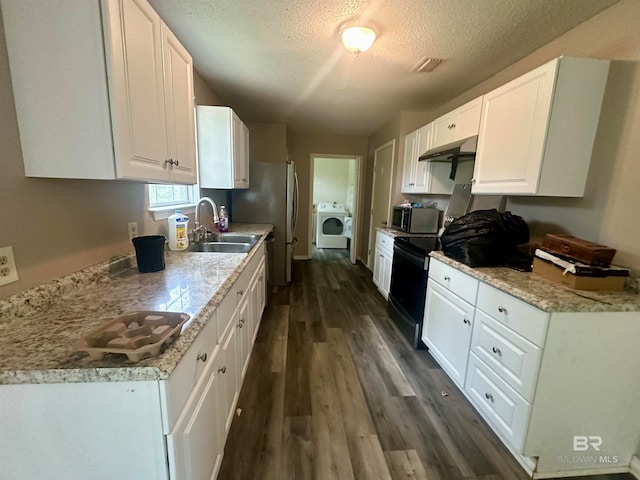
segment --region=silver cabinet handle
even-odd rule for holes
[[[493,395],[489,393],[485,393],[485,397],[486,399],[492,401],[490,402],[494,402],[495,401]]]
[[[465,318],[463,319],[463,323],[464,323],[468,325],[472,324],[471,323],[470,320],[469,320]]]
[[[222,367],[220,367],[218,368],[218,372],[224,374],[226,373],[226,365]]]
[[[505,307],[501,306],[499,306],[498,309],[499,312],[502,313],[506,314],[507,313],[507,309]]]
[[[202,362],[206,362],[207,358],[207,354],[206,352],[197,355],[197,360],[201,360]]]
[[[500,349],[496,347],[492,347],[492,349],[493,353],[499,355],[497,356],[501,356],[502,354],[502,353]]]

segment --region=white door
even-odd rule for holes
[[[462,389],[464,384],[474,316],[474,307],[441,286],[437,282],[429,281],[427,287],[427,293],[422,340],[430,350],[432,355],[458,386]]]
[[[393,174],[395,147],[395,139],[374,150],[374,173],[372,195],[372,203],[370,219],[370,228],[367,265],[369,269],[373,270],[376,233],[376,227],[386,227],[389,220],[391,197],[391,185]]]

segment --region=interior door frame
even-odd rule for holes
[[[308,258],[312,258],[313,240],[313,212],[314,174],[315,158],[332,158],[350,160],[356,160],[356,165],[354,203],[354,210],[352,213],[352,236],[350,244],[350,260],[353,265],[357,260],[357,241],[359,233],[358,225],[362,216],[361,209],[362,182],[361,175],[364,158],[362,155],[336,154],[326,154],[312,153],[310,156],[310,170],[309,209],[308,228],[309,234],[307,250],[309,254]]]
[[[388,225],[389,219],[389,215],[391,208],[391,204],[393,184],[393,173],[395,168],[396,146],[396,139],[394,138],[384,144],[378,147],[374,151],[374,160],[373,171],[372,188],[370,209],[369,222],[369,241],[367,251],[367,268],[371,271],[373,271],[373,262],[375,247],[375,225],[373,225],[373,207],[375,195],[376,173],[376,166],[378,159],[378,155],[380,151],[391,146],[391,165],[389,179],[389,195],[387,201],[387,205],[386,220]]]

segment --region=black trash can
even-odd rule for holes
[[[149,236],[133,237],[132,242],[135,248],[138,270],[143,273],[156,272],[165,269],[164,245],[166,241],[166,237],[159,235],[153,235]]]

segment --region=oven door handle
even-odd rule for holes
[[[416,254],[403,248],[398,246],[399,245],[394,244],[394,259],[396,255],[403,258],[412,264],[426,270],[428,266],[429,257],[427,256]]]

